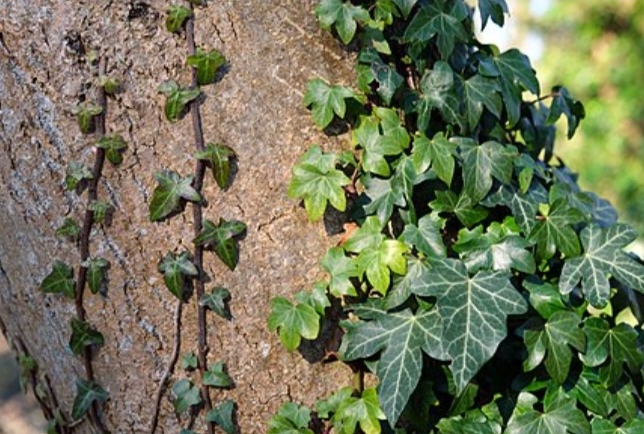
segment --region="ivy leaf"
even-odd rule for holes
[[[388,146],[380,132],[380,119],[376,116],[360,116],[358,126],[352,131],[352,143],[356,146],[360,146],[363,150],[361,160],[363,171],[387,177],[390,175],[391,171],[385,156],[390,155],[398,155],[403,151],[403,147],[399,146]]]
[[[462,418],[451,418],[450,419],[444,418],[436,425],[440,430],[440,434],[495,434],[500,433],[500,428],[498,423],[485,419],[484,417],[473,420]]]
[[[201,92],[199,88],[182,88],[174,80],[170,80],[159,85],[158,90],[166,95],[165,112],[166,118],[171,122],[175,122],[181,119],[187,112],[187,105],[200,96]]]
[[[102,334],[95,329],[91,327],[91,325],[76,318],[72,317],[71,321],[72,333],[69,343],[69,348],[75,355],[79,355],[83,353],[85,347],[93,345],[100,346],[104,345],[104,338]]]
[[[610,293],[609,275],[631,288],[640,292],[644,293],[644,267],[621,250],[626,245],[636,239],[636,232],[626,225],[616,224],[604,230],[594,222],[582,230],[580,236],[585,252],[579,257],[567,259],[563,268],[559,283],[560,290],[565,294],[571,292],[581,279],[583,291],[590,304],[597,307],[603,307],[608,300]]]
[[[338,434],[352,434],[356,432],[356,428],[359,423],[360,431],[366,434],[380,434],[381,428],[378,419],[385,419],[385,415],[380,408],[376,391],[374,388],[367,388],[362,393],[361,398],[354,397],[350,397],[340,403],[339,406],[332,419],[333,425]]]
[[[175,412],[179,414],[183,413],[193,406],[199,405],[202,401],[199,388],[192,384],[190,380],[186,379],[181,379],[174,383],[172,390],[174,398],[174,406]]]
[[[310,291],[300,291],[294,295],[295,300],[300,303],[307,304],[312,307],[320,316],[324,316],[326,308],[332,306],[327,295],[327,284],[324,282],[318,282],[313,285],[313,289]]]
[[[85,261],[81,262],[81,266],[87,269],[87,282],[91,292],[94,294],[99,293],[105,281],[105,274],[110,262],[103,258],[97,257],[99,258],[89,258]]]
[[[442,132],[437,132],[431,140],[430,140],[422,133],[415,137],[413,151],[413,162],[417,173],[421,174],[427,171],[431,165],[434,170],[440,179],[450,187],[455,167],[455,160],[457,145],[446,138]]]
[[[445,225],[445,220],[441,218],[435,213],[431,213],[419,219],[417,225],[411,224],[405,225],[401,238],[406,244],[413,245],[416,249],[427,257],[432,258],[442,258],[446,257],[446,248],[443,242],[441,232]]]
[[[460,139],[457,141],[463,161],[463,172],[464,190],[474,203],[476,203],[483,199],[491,189],[493,184],[493,178],[505,184],[510,184],[512,178],[513,168],[513,154],[505,146],[491,140],[479,145],[470,139]]]
[[[80,131],[84,134],[87,134],[91,132],[94,126],[94,118],[99,115],[103,113],[103,108],[100,106],[92,104],[83,104],[77,106],[72,109],[72,113],[76,116]]]
[[[267,434],[315,434],[308,427],[311,421],[311,411],[307,407],[301,406],[293,402],[289,402],[282,405],[278,411],[279,412],[269,420],[268,427],[269,429]]]
[[[230,299],[230,293],[228,289],[221,287],[213,287],[211,294],[204,294],[199,301],[199,305],[206,307],[221,317],[228,320],[232,318],[229,307],[226,300]]]
[[[314,308],[309,305],[304,303],[300,303],[295,306],[289,301],[282,297],[276,297],[271,300],[271,312],[268,319],[268,324],[269,330],[273,332],[279,329],[279,335],[283,344],[290,353],[300,345],[301,337],[310,340],[316,339],[319,332],[319,323],[320,317]]]
[[[160,262],[157,267],[158,271],[164,275],[164,282],[171,293],[180,300],[184,300],[189,291],[189,279],[199,275],[198,271],[193,262],[189,252],[185,251],[178,254],[168,252]]]
[[[177,33],[183,26],[185,22],[189,17],[193,16],[191,9],[184,6],[173,5],[168,8],[167,15],[165,23],[167,30],[172,33]]]
[[[503,185],[494,193],[489,196],[482,203],[485,207],[502,206],[508,207],[512,212],[512,214],[524,234],[529,234],[536,223],[536,217],[540,204],[548,202],[548,195],[546,190],[539,184],[533,184],[526,193],[522,193],[519,189],[509,185]]]
[[[531,409],[521,412],[515,411],[508,424],[505,434],[590,434],[590,426],[583,412],[576,407],[576,399],[568,398],[559,387],[555,393],[548,391],[544,400],[544,407],[542,412]]]
[[[186,371],[191,370],[197,369],[198,365],[198,361],[197,357],[194,352],[189,352],[191,353],[184,354],[182,357],[180,365],[181,369]]]
[[[467,227],[473,226],[483,220],[488,216],[488,211],[480,206],[475,206],[469,196],[464,193],[458,196],[451,190],[445,191],[436,191],[436,199],[430,203],[431,208],[437,212],[445,212],[454,213],[461,222]]]
[[[65,218],[61,226],[55,230],[55,236],[64,236],[68,238],[73,241],[77,241],[79,238],[81,229],[77,222],[72,218]]]
[[[541,316],[543,318],[547,320],[555,313],[567,309],[567,307],[562,298],[561,294],[556,286],[548,283],[541,282],[537,283],[526,280],[523,283],[524,288],[528,289],[529,295],[529,300],[530,304]]]
[[[290,198],[303,198],[307,213],[311,221],[316,221],[322,218],[328,202],[339,211],[344,211],[346,207],[346,198],[343,187],[350,184],[351,180],[339,170],[335,169],[336,159],[335,154],[323,154],[319,146],[312,146],[302,157],[299,162],[293,169],[293,177],[288,187],[287,193]]]
[[[482,24],[482,30],[485,28],[489,18],[500,27],[503,27],[505,19],[505,14],[509,13],[507,5],[505,0],[479,0],[478,6]]]
[[[83,164],[79,162],[75,161],[71,161],[67,168],[65,180],[65,186],[68,191],[72,191],[76,189],[83,181],[93,179],[93,175],[89,168]]]
[[[568,125],[567,137],[570,139],[574,136],[576,130],[581,120],[585,118],[585,110],[583,105],[580,101],[573,99],[566,88],[561,86],[557,86],[552,89],[553,100],[552,100],[548,116],[546,120],[546,125],[552,125],[560,118],[562,114],[566,117]]]
[[[81,379],[78,379],[76,383],[77,392],[73,404],[71,415],[73,420],[79,420],[85,415],[94,401],[101,403],[107,401],[109,394],[101,387],[99,385],[92,382]]]
[[[456,125],[461,125],[462,121],[459,111],[460,104],[455,92],[454,85],[454,74],[449,64],[443,61],[439,61],[434,64],[433,69],[425,73],[421,79],[420,86],[421,93],[413,108],[414,112],[418,113],[418,130],[422,132],[426,131],[429,125],[432,110],[437,109],[443,117],[446,122]]]
[[[127,145],[124,139],[119,135],[115,135],[113,136],[105,136],[101,138],[97,141],[96,146],[98,148],[104,149],[107,160],[115,166],[121,164],[123,160],[122,152],[127,149]]]
[[[358,295],[350,278],[359,276],[359,270],[355,261],[345,255],[343,247],[332,247],[326,253],[320,263],[325,270],[330,274],[331,278],[329,285],[329,289],[331,294],[338,298],[345,295],[354,296]]]
[[[548,373],[557,384],[563,384],[568,375],[573,354],[570,346],[581,352],[585,351],[586,340],[583,332],[579,327],[580,319],[574,312],[566,311],[560,311],[553,314],[544,325],[542,329],[533,330],[529,329],[525,331],[524,339],[528,352],[528,357],[524,363],[524,370],[529,371],[540,365],[545,358],[545,367]]]
[[[194,240],[195,244],[208,248],[212,248],[220,259],[227,265],[230,270],[234,270],[238,262],[238,248],[235,238],[243,234],[246,230],[246,224],[236,220],[226,221],[221,217],[217,226],[209,220],[204,221],[202,232]]]
[[[54,263],[52,272],[46,276],[41,285],[40,290],[45,293],[60,293],[72,299],[75,297],[75,282],[73,278],[73,272],[72,268],[62,261],[56,260]]]
[[[316,7],[315,12],[322,28],[328,30],[333,24],[340,38],[345,45],[349,44],[355,35],[357,27],[357,22],[363,22],[369,20],[369,13],[362,7],[352,5],[350,1],[343,2],[340,0],[322,0]]]
[[[356,94],[350,89],[346,87],[335,85],[331,86],[321,79],[316,78],[309,81],[307,85],[307,89],[304,96],[304,103],[305,107],[312,106],[312,116],[315,123],[321,128],[325,128],[333,121],[334,113],[340,118],[344,118],[346,111],[346,104],[345,99],[350,98],[357,98]]]
[[[463,262],[453,259],[446,259],[430,269],[412,286],[412,290],[416,295],[437,297],[436,306],[443,322],[443,331],[440,341],[446,356],[453,360],[450,369],[454,377],[457,394],[461,392],[479,370],[494,354],[499,344],[507,335],[506,316],[524,313],[527,309],[526,302],[510,281],[510,274],[503,271],[481,271],[470,277]]]
[[[484,107],[498,119],[500,120],[503,103],[499,92],[501,90],[496,80],[478,74],[462,82],[463,96],[464,101],[463,106],[464,114],[467,120],[469,131],[474,131],[479,123]]]
[[[609,420],[596,418],[591,421],[592,434],[639,434],[644,432],[644,420],[640,419],[629,420],[619,427]]]
[[[409,42],[426,42],[435,36],[437,37],[437,46],[443,60],[447,60],[450,56],[455,46],[456,42],[464,42],[468,40],[468,34],[462,22],[468,17],[468,10],[464,3],[459,1],[445,0],[439,0],[428,4],[424,4],[408,25],[404,35],[404,39]]]
[[[349,361],[371,357],[382,350],[376,369],[376,373],[379,379],[378,393],[383,410],[392,426],[394,426],[420,379],[423,363],[423,352],[437,359],[443,360],[441,349],[441,319],[436,309],[429,311],[420,311],[415,314],[407,309],[400,312],[379,314],[374,321],[362,321],[355,323],[345,323],[348,331],[343,337],[339,352],[343,360]]]
[[[404,19],[407,19],[411,11],[418,0],[392,0],[403,14]]]
[[[581,250],[577,235],[571,225],[584,221],[584,215],[578,210],[570,206],[565,198],[554,200],[548,210],[541,206],[542,215],[537,218],[537,222],[528,236],[528,239],[537,243],[537,257],[541,259],[549,259],[554,256],[557,249],[567,257],[579,256]]]
[[[409,252],[409,248],[406,244],[396,240],[386,239],[380,243],[369,248],[361,251],[356,259],[356,263],[361,275],[365,274],[370,283],[373,285],[374,289],[384,296],[387,292],[390,284],[390,270],[395,273],[402,275],[406,274],[406,267],[407,263],[404,254]]]
[[[173,171],[160,171],[155,174],[155,178],[158,183],[153,192],[149,208],[151,221],[159,221],[182,209],[184,200],[195,202],[199,202],[203,200],[201,195],[192,187],[192,176],[182,177],[177,173]]]
[[[207,51],[197,48],[195,54],[187,56],[187,64],[196,69],[197,73],[197,84],[200,86],[211,84],[215,81],[216,75],[219,69],[226,64],[226,59],[221,52],[215,49]]]
[[[577,379],[573,388],[569,391],[569,395],[577,400],[591,412],[604,417],[608,417],[612,410],[610,404],[612,396],[608,390],[596,382],[597,374],[588,369],[584,369],[581,374]]]
[[[87,209],[92,212],[93,216],[93,221],[96,223],[103,223],[107,219],[108,215],[112,215],[114,211],[114,207],[110,203],[103,201],[97,200],[93,200],[88,205]]]
[[[233,413],[235,409],[235,402],[229,399],[226,399],[206,414],[205,418],[207,422],[213,422],[227,434],[236,434],[238,431],[236,426],[235,426]]]
[[[396,182],[395,178],[384,179],[368,176],[362,178],[362,183],[366,190],[366,195],[371,201],[364,206],[366,214],[376,214],[381,224],[385,224],[391,217],[394,210],[394,206],[403,207],[407,204],[402,190]]]
[[[390,105],[392,98],[397,90],[404,82],[404,78],[396,71],[395,67],[390,66],[381,62],[374,62],[371,66],[372,73],[379,86],[377,90],[385,105]]]
[[[586,352],[581,356],[585,365],[591,367],[603,366],[600,370],[600,377],[607,387],[612,387],[623,376],[625,363],[631,373],[636,374],[644,362],[644,356],[638,348],[638,333],[629,325],[622,323],[610,329],[608,322],[601,318],[592,317],[585,320],[583,329],[587,339]]]
[[[199,151],[195,153],[195,158],[208,162],[212,169],[214,177],[219,187],[223,190],[227,189],[230,184],[230,162],[236,155],[232,148],[225,145],[208,143],[203,151]]]
[[[233,382],[229,374],[225,370],[226,368],[223,362],[217,362],[212,364],[204,374],[201,382],[205,385],[214,387],[219,388],[228,388],[232,386]]]

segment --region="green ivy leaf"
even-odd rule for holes
[[[478,74],[462,82],[463,100],[463,114],[466,118],[469,131],[474,131],[478,126],[484,107],[498,119],[500,120],[503,103],[500,94],[501,89],[496,80]]]
[[[569,396],[576,399],[592,413],[606,417],[611,413],[612,409],[610,408],[611,396],[609,391],[595,381],[597,375],[589,369],[584,369],[576,381],[573,388],[569,391]]]
[[[547,372],[557,384],[563,384],[568,375],[573,354],[570,346],[581,352],[585,350],[586,341],[583,331],[579,328],[580,320],[575,313],[568,311],[558,311],[551,316],[541,329],[529,329],[525,331],[524,339],[528,352],[528,357],[524,362],[524,369],[529,372],[544,362]]]
[[[73,241],[77,241],[80,235],[81,229],[77,222],[72,218],[65,218],[62,224],[55,231],[55,236],[64,236],[68,238]]]
[[[190,352],[183,355],[181,359],[180,366],[181,370],[193,370],[198,368],[198,361],[197,357],[194,352]]]
[[[166,286],[174,296],[183,301],[189,292],[189,280],[199,274],[197,269],[194,264],[191,256],[189,252],[185,251],[178,254],[168,252],[160,262],[157,267],[158,271],[164,275],[164,281]]]
[[[271,300],[271,312],[268,319],[268,324],[269,330],[273,332],[279,329],[279,335],[282,343],[290,353],[300,345],[301,337],[310,340],[316,339],[318,335],[320,326],[319,323],[320,317],[314,308],[307,304],[303,303],[298,303],[296,307],[289,301],[282,297],[276,297]]]
[[[99,115],[103,113],[103,108],[97,105],[91,104],[83,104],[77,106],[72,109],[72,113],[76,116],[80,131],[84,134],[87,134],[91,132],[94,126],[94,118]]]
[[[612,328],[609,326],[608,322],[600,318],[592,317],[585,320],[583,329],[587,340],[586,352],[581,357],[585,365],[591,367],[600,367],[600,377],[607,387],[612,387],[623,376],[625,363],[631,373],[636,374],[644,362],[644,356],[638,348],[638,333],[629,325],[622,323]]]
[[[215,49],[207,51],[197,48],[195,54],[187,56],[187,64],[196,69],[197,73],[197,85],[202,86],[214,83],[218,70],[226,64],[226,59],[221,52]]]
[[[359,270],[356,261],[346,256],[342,247],[331,247],[326,253],[319,264],[330,274],[331,278],[329,285],[329,289],[331,294],[339,298],[345,295],[353,296],[357,296],[357,292],[350,278],[359,276]]]
[[[88,205],[87,209],[93,213],[93,221],[96,223],[102,223],[106,220],[107,216],[114,212],[114,207],[110,203],[98,200],[93,200]]]
[[[539,184],[533,184],[526,193],[522,193],[519,189],[509,185],[503,185],[494,193],[489,196],[482,203],[485,207],[502,206],[508,207],[512,212],[512,214],[524,234],[529,234],[532,229],[537,222],[536,217],[540,204],[548,203],[548,192]]]
[[[464,190],[474,203],[478,202],[486,196],[491,189],[493,184],[493,178],[504,184],[510,184],[512,178],[513,168],[513,154],[507,147],[493,141],[488,141],[480,145],[470,139],[457,138],[457,141],[463,161],[463,174]]]
[[[202,197],[191,185],[193,180],[192,176],[182,177],[177,173],[173,171],[161,171],[154,174],[158,184],[153,193],[149,208],[151,221],[160,221],[183,208],[183,201],[202,202]]]
[[[238,431],[236,426],[235,426],[233,413],[235,409],[235,402],[229,399],[226,399],[207,413],[205,418],[207,422],[213,422],[227,434],[236,434]]]
[[[509,13],[507,5],[505,0],[479,0],[478,4],[480,16],[481,16],[482,30],[485,28],[489,18],[500,27],[503,27],[505,19],[505,14]]]
[[[71,161],[67,168],[65,180],[65,186],[68,191],[72,191],[76,189],[84,181],[93,179],[93,175],[90,169],[86,166],[79,162],[75,161]]]
[[[570,139],[574,136],[576,130],[581,120],[585,118],[585,110],[583,105],[580,101],[573,99],[566,88],[561,86],[557,86],[552,89],[553,97],[548,116],[546,120],[546,125],[552,125],[560,118],[562,114],[566,117],[568,125],[567,137]]]
[[[171,122],[175,122],[181,119],[187,112],[187,105],[201,95],[201,90],[198,88],[182,88],[174,80],[170,80],[159,85],[158,90],[166,95],[166,101],[164,110],[167,119]]]
[[[396,5],[403,15],[404,19],[407,19],[411,11],[418,0],[392,0]]]
[[[113,136],[105,136],[99,139],[96,144],[96,148],[100,148],[105,150],[105,155],[108,161],[114,165],[118,165],[122,163],[123,159],[122,152],[127,149],[127,145],[122,136],[118,135]]]
[[[217,226],[209,220],[204,221],[202,232],[194,240],[195,244],[208,248],[212,248],[220,259],[227,265],[230,270],[234,270],[238,262],[238,249],[236,239],[246,231],[246,224],[236,220],[226,221],[221,217]]]
[[[232,379],[226,371],[224,363],[220,362],[216,362],[210,366],[203,376],[202,381],[204,385],[210,386],[218,388],[227,388],[232,387],[233,383]]]
[[[448,140],[442,132],[437,132],[431,140],[430,140],[422,133],[415,137],[413,149],[412,153],[414,166],[418,174],[425,173],[431,165],[439,178],[450,187],[452,180],[455,167],[455,160],[457,144]]]
[[[75,282],[73,278],[73,269],[63,262],[56,260],[54,263],[52,272],[46,276],[41,285],[40,290],[45,293],[60,293],[72,299],[75,297]]]
[[[449,64],[443,61],[439,61],[434,64],[434,68],[426,72],[421,78],[420,87],[421,93],[418,98],[414,103],[413,112],[418,113],[418,130],[422,132],[426,131],[429,125],[431,118],[431,113],[433,109],[437,109],[446,122],[456,125],[462,125],[463,121],[460,115],[460,104],[455,92],[454,81],[454,74]]]
[[[94,345],[99,346],[103,346],[104,342],[104,338],[102,334],[95,329],[89,324],[72,317],[71,321],[72,333],[69,343],[69,348],[75,355],[79,355],[83,353],[85,347]]]
[[[450,366],[458,395],[479,370],[493,355],[501,341],[507,336],[506,322],[507,316],[525,313],[527,309],[526,302],[510,281],[510,274],[503,271],[480,271],[471,277],[462,261],[446,259],[429,269],[411,288],[416,295],[437,297],[436,305],[443,322],[443,331],[440,341],[446,356],[453,361]]]
[[[419,219],[417,225],[411,224],[405,225],[401,238],[406,244],[413,245],[416,249],[427,257],[432,258],[442,258],[446,257],[446,248],[443,242],[441,232],[445,225],[445,220],[441,218],[435,213],[431,213]]]
[[[390,105],[392,97],[393,97],[397,90],[404,82],[404,78],[396,71],[395,67],[379,62],[375,62],[371,64],[371,70],[375,79],[378,83],[378,87],[377,91],[385,105]]]
[[[300,291],[294,295],[295,300],[300,303],[307,304],[312,307],[320,316],[324,316],[326,308],[331,306],[331,303],[328,298],[327,293],[327,284],[324,282],[318,282],[313,285],[313,289],[310,291]]]
[[[583,229],[580,235],[585,252],[579,257],[567,259],[564,265],[559,282],[559,289],[565,294],[571,292],[581,279],[583,291],[590,304],[597,307],[602,307],[607,303],[610,293],[609,275],[631,288],[640,292],[644,293],[644,267],[623,252],[622,248],[636,239],[636,232],[626,225],[616,224],[604,230],[596,224],[591,224]]]
[[[109,267],[109,261],[103,258],[97,257],[99,258],[89,258],[85,261],[81,262],[81,266],[87,269],[87,282],[91,292],[95,294],[99,293],[105,282],[105,277],[106,271]]]
[[[629,420],[619,427],[609,420],[596,418],[591,421],[592,434],[639,434],[644,432],[644,420],[640,419]]]
[[[319,146],[313,146],[303,155],[299,162],[293,169],[293,178],[289,184],[287,193],[289,197],[303,199],[308,216],[311,221],[316,221],[322,218],[328,202],[339,211],[344,211],[346,207],[346,199],[343,187],[350,184],[351,180],[339,170],[335,169],[336,158],[335,154],[323,154]]]
[[[369,13],[362,7],[352,5],[350,1],[343,2],[340,0],[322,0],[316,7],[315,12],[322,28],[328,30],[334,24],[338,35],[344,44],[349,44],[355,35],[357,27],[357,22],[364,22],[369,20]]]
[[[112,77],[106,76],[99,76],[99,86],[102,87],[106,95],[114,97],[118,93],[121,88],[120,81]]]
[[[374,388],[368,388],[363,391],[360,398],[354,397],[350,397],[340,403],[332,419],[333,425],[338,434],[352,434],[356,432],[358,424],[361,431],[366,434],[380,434],[381,430],[379,419],[385,419],[385,416],[378,403],[378,396]]]
[[[420,379],[423,362],[423,352],[437,359],[443,359],[441,348],[441,319],[436,310],[420,311],[414,314],[408,309],[387,315],[384,311],[377,315],[374,321],[351,323],[344,323],[348,331],[343,337],[339,352],[343,360],[348,361],[370,357],[382,350],[376,370],[379,380],[378,393],[382,407],[391,425],[394,426]]]
[[[358,97],[350,88],[336,85],[331,86],[322,79],[317,78],[309,81],[307,85],[307,89],[304,96],[304,103],[305,107],[312,106],[312,116],[315,123],[321,128],[325,128],[333,121],[334,113],[340,118],[345,118],[346,104],[345,99]]]
[[[501,432],[501,429],[499,424],[493,421],[488,420],[483,417],[472,420],[464,418],[457,417],[448,419],[445,418],[441,419],[437,426],[440,430],[440,434],[497,434]]]
[[[445,212],[454,213],[461,222],[467,227],[471,227],[483,220],[488,216],[488,211],[484,208],[475,205],[471,198],[463,192],[459,197],[450,189],[445,191],[436,191],[436,199],[429,204],[434,211],[439,212]]]
[[[225,145],[208,143],[203,151],[199,151],[195,154],[195,158],[208,162],[212,169],[214,177],[219,187],[223,190],[227,189],[230,184],[231,159],[235,158],[236,155],[232,148]]]
[[[443,60],[447,60],[450,56],[457,42],[466,42],[469,37],[465,27],[462,22],[469,16],[467,6],[462,1],[446,0],[439,0],[428,4],[424,4],[408,25],[404,35],[404,40],[411,42],[426,42],[435,36],[437,37],[437,46]]]
[[[199,305],[206,307],[221,317],[228,320],[232,318],[229,307],[226,300],[230,299],[230,293],[228,289],[221,287],[213,287],[211,294],[204,294],[199,301]]]
[[[72,420],[79,420],[86,414],[93,402],[101,403],[107,401],[109,394],[101,387],[99,385],[89,381],[79,379],[76,383],[77,393],[74,400],[71,414]]]
[[[366,190],[366,195],[371,201],[365,205],[364,209],[367,214],[376,214],[381,224],[385,224],[391,217],[394,210],[394,206],[404,207],[407,203],[401,187],[394,178],[384,179],[368,176],[362,178],[362,183]]]
[[[529,299],[530,305],[547,321],[554,313],[568,309],[562,298],[561,294],[556,286],[548,283],[541,282],[537,283],[524,280],[523,285],[529,292]]]
[[[185,379],[181,379],[174,383],[172,390],[174,398],[174,406],[175,412],[179,414],[183,413],[193,406],[199,405],[202,401],[199,388],[192,384],[191,380]]]
[[[189,18],[193,16],[191,9],[184,6],[176,5],[171,5],[168,9],[166,18],[165,22],[166,28],[169,32],[173,33],[177,33],[184,25],[185,21]]]
[[[554,256],[557,249],[567,257],[579,256],[581,249],[577,235],[571,225],[584,221],[584,215],[578,210],[570,206],[565,198],[561,198],[554,201],[546,211],[542,206],[542,215],[537,218],[537,222],[528,236],[528,239],[537,243],[537,257],[541,259],[549,259]]]
[[[292,402],[289,402],[282,405],[278,411],[279,412],[270,419],[268,425],[269,429],[267,434],[315,434],[312,430],[308,428],[311,421],[310,409]]]

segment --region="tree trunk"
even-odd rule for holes
[[[86,197],[64,189],[65,172],[69,161],[93,162],[93,137],[81,134],[69,108],[95,98],[96,77],[85,55],[93,49],[108,62],[108,74],[121,80],[123,91],[110,101],[106,117],[108,134],[121,134],[129,144],[122,165],[105,165],[98,195],[116,208],[111,225],[96,225],[91,235],[90,254],[103,256],[111,262],[107,296],[85,294],[88,321],[105,336],[105,345],[94,352],[92,363],[96,382],[109,392],[109,400],[98,413],[111,433],[148,432],[153,417],[154,398],[173,351],[176,299],[168,292],[156,265],[167,252],[193,248],[192,214],[188,211],[164,223],[150,223],[147,212],[157,170],[169,169],[186,176],[194,173],[194,147],[190,116],[174,124],[164,119],[164,96],[157,91],[158,84],[170,78],[185,85],[190,82],[185,37],[165,31],[166,1],[59,0],[3,0],[0,4],[0,302],[0,324],[17,353],[30,355],[38,362],[37,380],[45,406],[70,414],[77,378],[85,378],[83,360],[69,351],[70,319],[75,315],[74,300],[38,291],[56,258],[78,267],[79,255],[76,245],[53,234],[67,216],[82,221]],[[307,79],[318,76],[334,82],[349,81],[351,61],[335,41],[317,28],[312,0],[232,0],[210,3],[194,12],[197,46],[220,49],[230,62],[220,82],[203,89],[206,96],[201,108],[206,141],[223,143],[235,149],[239,160],[231,189],[223,193],[208,174],[203,192],[207,202],[203,217],[216,222],[221,218],[243,220],[249,229],[241,242],[238,268],[231,273],[211,252],[205,255],[206,289],[221,285],[231,290],[231,322],[208,313],[209,362],[224,361],[236,385],[232,390],[211,392],[215,404],[227,398],[235,400],[241,433],[265,433],[267,420],[280,404],[291,399],[310,404],[351,380],[350,372],[336,364],[307,363],[300,354],[288,354],[266,327],[271,297],[289,295],[313,282],[320,272],[317,262],[330,242],[322,225],[309,223],[303,209],[285,195],[292,165],[312,142],[324,140],[301,103]],[[184,307],[181,328],[181,354],[197,350],[197,310],[194,296]],[[161,404],[158,432],[178,433],[187,421],[175,416],[168,390]],[[87,420],[70,432],[95,432]],[[178,365],[170,382],[187,375]],[[204,432],[200,421],[194,429]]]

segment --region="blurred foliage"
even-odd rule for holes
[[[541,81],[550,85],[564,84],[585,104],[587,116],[572,142],[561,140],[556,152],[571,167],[580,174],[580,183],[583,187],[609,199],[620,211],[620,217],[637,228],[640,235],[644,233],[644,132],[644,0],[587,0],[582,3],[559,0],[552,0],[550,8],[540,17],[529,17],[530,27],[542,35],[544,43],[543,55],[537,66]]]

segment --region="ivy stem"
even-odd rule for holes
[[[105,159],[105,149],[95,147],[96,151],[92,175],[88,185],[87,206],[85,213],[79,241],[80,259],[83,264],[90,256],[89,243],[94,220],[94,212],[89,207],[91,203],[98,199],[98,184],[100,180]],[[75,286],[75,307],[78,318],[81,322],[86,322],[86,313],[83,300],[87,277],[87,268],[80,265]],[[99,85],[97,95],[97,105],[102,108],[102,112],[94,118],[95,124],[95,136],[97,140],[104,138],[106,131],[106,126],[107,99],[104,87]],[[84,346],[83,361],[87,379],[94,384],[94,374],[92,364],[92,350],[90,346]],[[106,431],[98,414],[98,405],[95,400],[89,408],[89,415],[93,424],[102,431]],[[105,58],[101,58],[99,64],[99,76],[105,75],[107,67],[107,62]]]
[[[203,246],[195,245],[193,262],[198,272],[195,282],[195,291],[197,308],[198,332],[198,353],[199,369],[202,380],[207,369],[207,362],[208,346],[206,316],[206,308],[200,305],[199,301],[204,294],[204,282],[203,259],[204,250]],[[199,103],[196,99],[190,107],[196,151],[203,151],[205,147]],[[189,55],[197,54],[194,33],[194,5],[190,4],[193,15],[187,20],[186,27],[188,50]],[[194,233],[196,238],[202,232],[203,226],[203,207],[201,202],[192,203]],[[201,195],[206,167],[204,161],[196,158],[195,175],[192,186]],[[212,404],[208,387],[201,382],[201,393],[206,413],[212,409]],[[196,88],[198,84],[196,68],[191,67],[191,86]],[[213,422],[207,422],[208,434],[214,434],[214,426]]]

